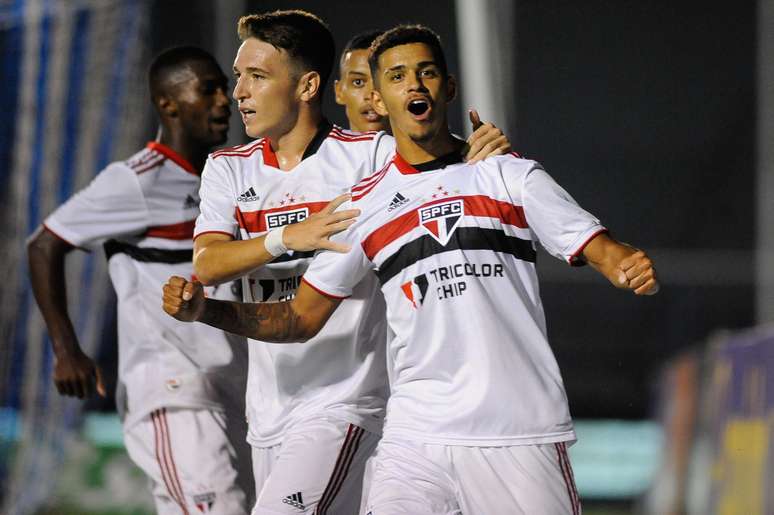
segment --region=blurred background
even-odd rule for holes
[[[663,287],[656,297],[638,298],[614,289],[590,269],[572,269],[542,253],[538,265],[551,343],[562,370],[580,440],[570,451],[586,514],[774,514],[774,326],[774,245],[774,84],[774,2],[673,2],[522,0],[351,1],[151,0],[0,0],[0,203],[2,243],[0,250],[0,489],[3,514],[143,514],[153,512],[144,479],[125,454],[112,398],[82,402],[60,398],[51,385],[51,349],[28,283],[23,242],[44,217],[113,160],[126,158],[156,134],[145,76],[151,56],[172,45],[195,44],[212,51],[228,74],[237,48],[236,21],[241,14],[284,8],[306,8],[330,23],[339,51],[351,36],[366,29],[384,29],[405,21],[427,24],[441,34],[452,73],[460,79],[461,93],[452,110],[452,129],[467,134],[466,109],[473,107],[507,133],[516,151],[540,162],[587,209],[599,216],[615,237],[647,250],[654,259]],[[68,263],[68,295],[83,347],[115,375],[115,300],[105,272],[105,256],[81,253]],[[346,127],[343,109],[334,103],[330,84],[325,107],[330,120]],[[229,145],[246,142],[238,116],[233,116]]]

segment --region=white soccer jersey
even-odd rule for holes
[[[320,334],[303,344],[280,344],[249,342],[250,366],[246,401],[249,426],[248,440],[252,445],[263,447],[278,444],[288,423],[324,413],[335,416],[373,432],[380,433],[387,390],[384,350],[385,332],[384,301],[373,276],[354,286],[352,298],[343,303]],[[201,214],[196,222],[195,237],[210,232],[219,232],[243,240],[261,236],[271,229],[302,220],[321,209],[331,200],[345,192],[362,178],[387,162],[394,151],[394,140],[383,133],[357,133],[324,124],[306,151],[303,160],[290,171],[282,171],[268,141],[260,139],[245,145],[215,152],[209,158],[202,177]],[[294,253],[290,251],[243,278],[244,301],[249,302],[273,302],[291,300],[314,253]]]
[[[575,439],[560,372],[548,343],[535,266],[535,243],[539,242],[552,254],[574,264],[586,243],[605,228],[583,209],[535,163],[512,155],[490,158],[474,165],[458,164],[452,159],[440,159],[424,165],[422,174],[397,155],[389,166],[354,187],[351,206],[363,210],[359,218],[339,239],[353,245],[349,254],[320,253],[304,276],[304,281],[333,297],[348,297],[363,276],[378,276],[388,306],[388,323],[395,334],[388,346],[392,391],[387,410],[385,436],[449,445],[496,446],[555,442]]]
[[[92,249],[102,244],[109,260],[109,273],[118,298],[119,385],[126,388],[127,406],[119,405],[119,410],[126,413],[130,423],[161,407],[186,407],[222,410],[226,402],[237,406],[245,384],[246,340],[202,324],[190,324],[177,321],[162,311],[162,287],[172,274],[190,278],[192,274],[192,234],[198,210],[199,177],[189,163],[166,146],[153,142],[126,161],[113,163],[95,177],[87,187],[73,196],[46,219],[43,226],[73,246]],[[209,296],[234,300],[228,284],[207,292]]]

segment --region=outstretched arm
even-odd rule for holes
[[[41,226],[30,238],[27,243],[28,263],[33,294],[47,326],[55,358],[53,370],[53,379],[59,394],[81,398],[91,396],[95,391],[102,396],[106,394],[99,368],[81,349],[67,310],[67,301],[65,277],[65,257],[74,247]]]
[[[295,298],[289,302],[267,303],[245,303],[222,301],[205,298],[201,284],[197,282],[190,282],[177,276],[171,277],[163,289],[164,309],[168,314],[181,321],[192,322],[197,321],[236,334],[263,341],[278,343],[303,342],[315,336],[322,328],[341,302],[321,294],[303,282],[298,289]]]
[[[659,286],[653,262],[643,251],[617,241],[606,234],[602,233],[592,239],[583,250],[583,256],[590,265],[604,276],[614,285],[619,288],[633,290],[636,295],[652,295],[658,292]]]
[[[193,259],[194,269],[197,278],[207,285],[219,284],[236,279],[272,261],[276,256],[267,249],[266,242],[268,235],[248,240],[235,240],[229,235],[218,233],[206,233],[196,238],[194,245],[194,255]],[[288,250],[305,251],[324,249],[345,253],[349,248],[329,240],[329,237],[345,229],[354,222],[354,218],[359,214],[359,210],[349,210],[335,211],[338,207],[349,199],[349,195],[341,195],[332,201],[321,211],[311,215],[304,221],[284,227],[280,235],[280,244]]]

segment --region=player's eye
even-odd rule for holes
[[[422,77],[426,77],[431,78],[438,76],[438,71],[433,68],[428,68],[421,71],[420,74]]]
[[[258,80],[262,80],[266,78],[265,76],[257,73],[252,73],[251,76],[254,79]]]
[[[404,74],[401,72],[393,72],[389,77],[389,79],[393,82],[397,82],[403,79]]]
[[[362,79],[353,79],[352,81],[352,85],[355,87],[360,88],[364,86],[365,85],[365,81]]]
[[[211,95],[215,93],[220,86],[221,85],[214,82],[205,82],[202,87],[201,90],[204,95]]]

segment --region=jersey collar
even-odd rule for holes
[[[191,164],[186,159],[169,147],[157,141],[152,141],[147,143],[146,147],[155,151],[163,155],[167,158],[171,160],[187,172],[197,176],[199,176],[199,174]]]
[[[319,149],[323,142],[331,131],[333,125],[327,120],[323,119],[319,125],[315,135],[306,148],[302,157],[302,161],[307,158],[315,154]],[[264,164],[277,168],[279,168],[279,164],[275,153],[271,148],[270,140],[267,138],[262,150]]]
[[[393,162],[398,170],[403,174],[415,174],[427,171],[431,171],[441,169],[453,164],[457,164],[464,161],[459,151],[454,151],[430,161],[413,165],[407,162],[400,154],[396,153]]]

